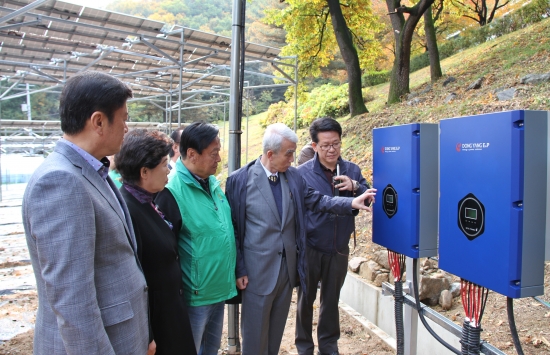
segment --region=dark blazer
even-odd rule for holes
[[[306,219],[307,227],[307,246],[326,254],[332,255],[338,252],[345,252],[349,242],[350,236],[355,229],[355,215],[338,215],[330,213],[316,212],[308,210]],[[333,192],[332,184],[328,180],[321,166],[318,155],[316,153],[313,158],[297,168],[298,171],[303,177],[310,187],[325,195],[332,196]],[[340,157],[338,161],[340,168],[340,175],[345,175],[360,183],[357,191],[340,191],[340,196],[351,197],[360,195],[370,188],[368,184],[362,175],[359,166]]]
[[[168,225],[149,203],[140,203],[123,185],[120,191],[128,207],[131,217],[136,237],[138,256],[142,266],[149,289],[149,298],[150,320],[154,339],[157,346],[156,355],[196,354],[186,303],[183,294],[183,284],[176,239]]]
[[[299,276],[302,290],[306,290],[307,263],[306,258],[306,230],[305,215],[306,209],[317,211],[328,211],[339,214],[351,215],[356,212],[351,207],[352,198],[346,197],[327,197],[309,187],[296,168],[290,167],[284,174],[287,180],[295,213],[295,223],[296,245],[298,252],[297,269]],[[243,257],[243,249],[246,226],[246,205],[247,193],[246,188],[249,171],[257,161],[255,160],[231,174],[226,182],[226,196],[230,204],[235,234],[237,250],[236,278],[249,275]],[[247,266],[257,268],[257,263]]]

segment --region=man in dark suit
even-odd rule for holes
[[[340,214],[350,214],[357,213],[357,209],[371,210],[363,204],[366,199],[372,199],[375,190],[369,190],[357,198],[331,198],[322,195],[310,188],[294,167],[289,167],[294,160],[297,138],[296,134],[285,125],[278,123],[267,127],[263,141],[263,155],[255,161],[236,171],[229,177],[226,187],[226,194],[231,207],[237,247],[237,262],[236,267],[237,287],[242,290],[242,313],[243,355],[274,355],[278,353],[290,305],[292,289],[300,281],[305,291],[306,269],[306,227],[304,219],[306,208],[321,211],[330,211]]]
[[[109,163],[106,157],[119,152],[126,129],[128,115],[126,100],[133,95],[131,89],[114,77],[97,72],[84,72],[70,78],[63,89],[60,100],[61,127],[65,135],[57,144],[54,151],[34,173],[25,191],[22,209],[25,233],[36,280],[39,300],[34,337],[34,354],[87,354],[108,355],[121,354],[154,354],[155,343],[150,341],[147,314],[147,288],[144,276],[136,256],[136,242],[129,214],[125,203],[108,174]]]

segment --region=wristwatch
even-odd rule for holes
[[[359,187],[359,185],[358,181],[352,180],[353,184],[353,191],[357,191]]]

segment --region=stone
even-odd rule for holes
[[[372,260],[368,260],[367,262],[362,263],[359,269],[359,275],[369,281],[374,281],[381,267],[379,264]]]
[[[451,292],[453,297],[457,297],[460,296],[461,292],[461,283],[459,282],[455,282],[451,284],[450,291]]]
[[[478,89],[481,88],[484,77],[481,77],[471,84],[470,84],[466,90]]]
[[[508,88],[510,89],[503,90],[496,93],[497,97],[499,101],[505,101],[513,99],[516,92],[516,89],[514,88]]]
[[[432,85],[430,84],[419,93],[421,94],[425,94],[431,91],[432,89]]]
[[[449,280],[445,277],[421,276],[419,290],[419,294],[420,300],[431,299],[435,298],[437,300],[441,292],[448,289],[450,285]]]
[[[388,258],[388,254],[387,250],[382,250],[374,252],[372,259],[379,264],[384,268],[388,270],[390,270],[390,268]]]
[[[349,270],[353,272],[357,273],[362,263],[367,261],[367,259],[363,257],[354,257],[349,261],[348,266]]]
[[[418,94],[413,92],[414,93],[411,93],[407,94],[407,100],[411,100],[417,96],[418,96]]]
[[[439,304],[442,308],[444,310],[448,310],[452,307],[452,303],[453,297],[451,291],[447,290],[443,290],[440,295],[439,298]]]
[[[456,81],[457,80],[453,77],[452,76],[448,77],[448,78],[444,80],[443,85],[444,87],[449,84]]]
[[[378,287],[381,287],[383,282],[388,282],[389,280],[389,273],[386,273],[382,272],[378,274],[377,274],[373,281],[374,285]]]
[[[534,84],[532,85],[539,84],[545,82],[550,81],[550,73],[546,73],[548,74],[529,74],[520,79],[521,84]]]
[[[408,105],[411,106],[415,106],[422,102],[423,100],[419,98],[415,97],[417,98],[412,99],[412,100],[407,102]]]
[[[428,258],[427,258],[423,260],[421,264],[423,268],[431,269],[436,268],[435,265],[435,261],[432,260]]]
[[[455,93],[451,93],[445,98],[444,103],[449,103],[454,100],[457,96],[457,94]]]

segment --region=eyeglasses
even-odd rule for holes
[[[339,149],[341,146],[341,142],[339,142],[337,143],[330,144],[324,145],[319,145],[319,148],[324,151],[327,151],[331,149],[331,148],[335,149]]]

